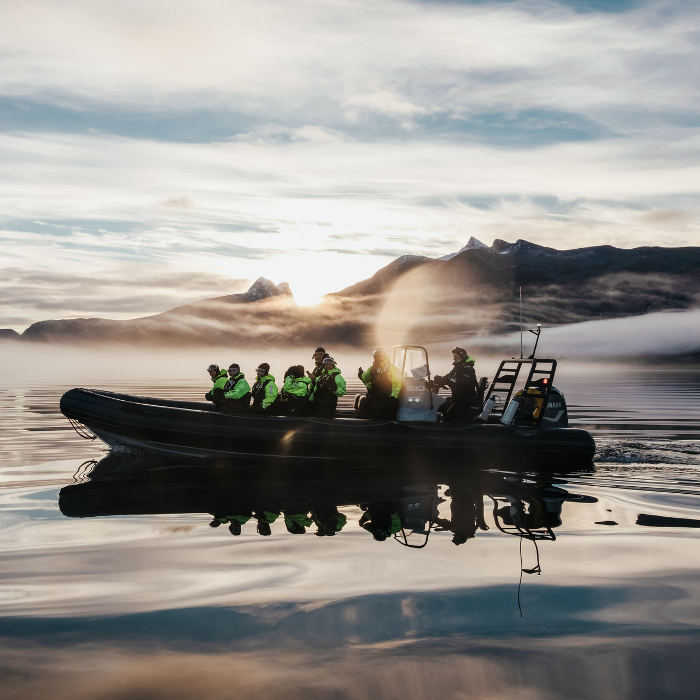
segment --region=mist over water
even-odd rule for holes
[[[129,473],[130,453],[109,455],[101,443],[80,439],[57,409],[62,392],[77,385],[141,395],[200,400],[208,387],[207,364],[239,362],[248,377],[266,360],[279,383],[290,364],[310,365],[312,348],[237,352],[227,348],[116,351],[112,349],[12,344],[2,348],[0,452],[0,676],[7,698],[214,698],[264,695],[271,698],[497,698],[695,698],[700,672],[698,660],[700,553],[700,373],[696,368],[562,361],[554,383],[566,395],[572,426],[590,429],[598,445],[594,469],[552,473],[466,472],[456,481],[483,499],[486,529],[457,547],[450,531],[432,532],[424,549],[408,549],[394,540],[376,541],[359,524],[362,505],[382,498],[388,483],[401,494],[436,493],[438,517],[450,520],[458,483],[433,483],[431,468],[387,482],[383,473],[325,474],[308,481],[301,466],[262,485],[261,497],[319,501],[332,492],[347,523],[334,537],[288,534],[282,516],[272,523],[270,537],[260,537],[251,519],[234,538],[225,525],[213,529],[204,506],[222,496],[245,499],[254,478],[249,464],[207,475],[194,463],[175,473],[168,461],[148,461]],[[556,540],[533,543],[498,530],[494,508],[509,508],[508,495],[559,513],[551,522]],[[355,372],[371,362],[370,354],[329,347],[348,381],[348,405],[360,388]],[[123,459],[124,471],[89,477],[105,457]],[[477,374],[492,377],[501,357],[481,357],[476,350]],[[448,370],[450,353],[436,350],[430,354],[433,374]],[[518,607],[519,570],[536,568],[538,551],[542,574],[524,572]],[[71,515],[75,508],[94,509],[91,518]]]

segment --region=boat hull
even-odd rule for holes
[[[264,458],[336,461],[367,465],[416,465],[439,462],[445,464],[523,468],[528,465],[570,465],[590,463],[595,451],[595,441],[585,430],[541,428],[495,424],[464,424],[384,421],[341,417],[332,419],[245,415],[233,416],[217,413],[208,403],[176,402],[84,389],[72,389],[62,396],[60,407],[64,415],[85,425],[110,447],[127,446],[155,453],[226,459]]]

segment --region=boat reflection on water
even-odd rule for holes
[[[394,468],[359,468],[339,474],[336,468],[270,462],[254,464],[190,462],[124,453],[112,453],[101,461],[81,465],[77,482],[60,490],[59,506],[64,516],[81,518],[102,516],[199,513],[211,515],[210,527],[226,527],[232,536],[255,532],[269,538],[272,523],[283,520],[287,534],[298,535],[312,532],[321,538],[339,535],[348,523],[348,516],[338,509],[356,505],[362,512],[358,523],[376,542],[392,541],[411,548],[424,548],[428,543],[431,532],[451,532],[454,545],[462,545],[489,529],[484,519],[485,497],[492,502],[495,526],[503,533],[535,541],[556,539],[554,531],[560,525],[563,502],[595,503],[596,498],[571,494],[555,484],[561,481],[562,473],[517,473],[492,470],[468,471],[444,470],[435,465],[403,474]],[[438,506],[450,499],[441,516]]]

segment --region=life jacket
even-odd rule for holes
[[[329,372],[324,369],[318,376],[316,383],[316,387],[315,396],[319,393],[330,393],[334,395],[337,388],[337,384],[334,378],[341,373],[340,368],[335,367]]]
[[[370,380],[373,392],[375,392],[379,394],[390,395],[392,391],[392,382],[389,376],[389,369],[392,364],[388,361],[383,364],[378,366],[374,364],[370,367]]]
[[[260,407],[266,398],[266,389],[269,382],[274,382],[274,377],[269,374],[257,379],[252,388],[251,392],[253,399],[253,407]]]

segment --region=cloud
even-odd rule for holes
[[[693,3],[617,3],[610,13],[598,2],[419,3],[389,0],[379,9],[367,0],[264,0],[241,9],[219,0],[198,7],[176,0],[165,15],[155,3],[98,5],[82,0],[68,0],[59,6],[46,0],[7,0],[0,11],[0,159],[0,205],[5,220],[0,236],[5,266],[77,272],[137,263],[252,280],[260,276],[288,281],[299,298],[310,299],[355,283],[384,265],[386,250],[438,257],[461,248],[472,234],[482,240],[527,238],[543,245],[690,245],[698,240],[699,89],[693,71],[699,49],[692,33],[700,11]],[[28,316],[8,309],[6,317]]]
[[[224,275],[186,272],[174,270],[164,271],[161,267],[141,266],[136,269],[132,266],[102,271],[98,274],[91,274],[17,268],[0,269],[0,325],[10,327],[27,326],[36,321],[52,317],[64,318],[91,315],[119,319],[149,315],[208,297],[219,296],[245,291],[250,284],[250,280],[230,278]]]
[[[700,353],[700,309],[673,313],[652,313],[625,318],[586,322],[544,329],[537,353],[543,357],[547,356],[588,359],[608,359],[624,357],[665,356]],[[499,348],[514,348],[519,346],[519,333],[504,337],[479,339],[470,343],[484,347]]]
[[[161,202],[162,206],[169,208],[185,210],[192,209],[194,205],[191,199],[185,195],[182,195],[178,197],[173,197],[166,199]]]

